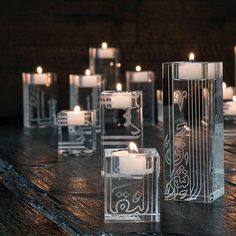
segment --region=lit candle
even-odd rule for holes
[[[232,99],[232,101],[225,102],[224,105],[224,115],[227,116],[236,116],[236,96],[233,96]]]
[[[87,76],[91,75],[91,73],[90,69],[86,69],[85,72],[86,77]]]
[[[84,125],[86,124],[85,119],[85,113],[80,111],[80,107],[79,106],[75,106],[74,109],[74,111],[67,111],[67,124],[70,125]]]
[[[129,145],[129,151],[125,150],[113,152],[112,155],[119,158],[119,172],[120,174],[133,175],[142,175],[146,173],[147,172],[146,163],[146,155],[144,154],[138,153],[138,151],[137,147],[135,143],[131,142]]]
[[[104,41],[101,45],[101,47],[98,51],[98,54],[99,58],[114,58],[114,50],[113,48],[109,48],[107,43],[105,42]]]
[[[223,99],[226,100],[231,100],[235,93],[235,88],[230,86],[228,87],[224,81],[222,85],[223,89]]]
[[[138,64],[135,68],[136,71],[139,72],[142,70],[141,66],[139,65]]]
[[[138,71],[134,72],[133,73],[132,81],[135,82],[151,82],[152,80],[150,74],[150,72],[146,71],[141,71],[137,72]]]
[[[132,106],[132,98],[130,93],[128,92],[122,92],[122,86],[119,82],[117,85],[117,92],[112,94],[111,99],[111,104],[112,108],[120,109],[124,109],[131,108]]]
[[[36,72],[38,73],[33,74],[33,80],[34,84],[38,85],[42,85],[49,86],[51,82],[51,78],[50,77],[47,73],[43,73],[43,68],[40,66],[39,65],[36,69]]]
[[[203,76],[202,64],[200,63],[194,63],[194,55],[195,54],[191,53],[189,55],[189,62],[185,62],[179,65],[179,79],[187,80],[191,79],[194,80],[201,79]]]

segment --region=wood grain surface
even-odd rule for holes
[[[163,175],[161,175],[161,223],[121,224],[105,224],[103,218],[103,182],[100,173],[101,162],[99,148],[99,139],[98,142],[98,151],[92,157],[58,156],[57,151],[57,130],[52,128],[31,130],[22,128],[19,120],[4,122],[0,128],[0,174],[3,184],[15,194],[25,205],[21,213],[27,216],[39,212],[55,223],[46,224],[53,230],[56,223],[68,233],[72,235],[118,235],[122,234],[139,235],[235,235],[236,228],[236,142],[234,141],[225,143],[225,195],[217,200],[212,204],[205,204],[186,202],[163,201]],[[156,127],[154,128],[145,128],[145,147],[156,147],[162,159],[162,130]],[[10,220],[4,226],[4,230],[10,229],[7,224],[11,225]],[[2,204],[0,211],[5,211]],[[22,232],[22,234],[29,235],[29,232]],[[163,161],[161,161],[162,169],[163,171]],[[0,225],[4,222],[1,220]],[[27,202],[31,207],[27,206]],[[56,235],[63,235],[63,233]]]

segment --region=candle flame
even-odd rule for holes
[[[222,85],[222,86],[224,90],[227,86],[225,82],[223,82]]]
[[[236,96],[233,96],[232,100],[234,101],[232,102],[236,102]]]
[[[189,61],[194,61],[195,59],[194,53],[191,52],[189,55]]]
[[[121,66],[121,63],[117,63],[116,66],[118,68],[122,67]]]
[[[137,65],[135,68],[137,72],[141,71],[142,69],[140,65]]]
[[[108,47],[108,44],[105,42],[104,41],[101,45],[102,48],[104,49]]]
[[[89,76],[90,74],[91,76],[91,72],[90,69],[86,69],[85,71],[85,75]]]
[[[116,88],[117,91],[122,91],[122,84],[121,83],[117,83]]]
[[[78,105],[74,107],[74,112],[75,114],[79,114],[80,110],[80,105],[79,107]]]
[[[114,64],[111,60],[110,65],[111,68]]]
[[[129,148],[131,152],[138,152],[138,150],[136,144],[134,142],[130,142],[129,144]]]
[[[41,66],[38,66],[36,69],[37,73],[40,74],[44,71],[43,70]]]

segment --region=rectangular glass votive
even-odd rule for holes
[[[219,197],[224,194],[224,138],[223,115],[222,74],[223,66],[221,62],[172,62],[163,64],[163,85],[164,107],[164,148],[165,170],[165,200],[194,201],[206,203],[210,203]]]
[[[96,133],[95,129],[96,117],[96,113],[95,109],[90,111],[81,111],[77,112],[73,111],[62,111],[58,113],[58,154],[72,155],[70,154],[77,155],[81,155],[92,154],[96,149]]]
[[[154,126],[155,124],[155,73],[152,71],[126,71],[126,87],[128,91],[142,91],[143,93],[143,119],[144,125],[150,125]]]
[[[159,193],[159,185],[160,163],[159,153],[153,148],[140,148],[137,153],[129,153],[128,149],[105,149],[105,163],[104,186],[104,209],[105,221],[106,223],[125,222],[160,222]]]
[[[104,75],[105,79],[105,87],[104,89],[108,90],[112,90],[116,88],[116,84],[120,81],[120,66],[121,68],[120,59],[120,49],[118,48],[113,48],[107,47],[109,48],[89,48],[90,66],[90,70],[92,74],[100,74]]]
[[[142,108],[142,92],[140,91],[127,92],[109,91],[103,91],[100,96],[101,112],[101,142],[102,164],[102,176],[104,169],[104,150],[107,148],[125,148],[132,141],[136,143],[139,147],[143,147],[143,131]]]
[[[75,75],[71,74],[69,77],[70,87],[70,109],[73,110],[75,106],[79,104],[85,110],[96,110],[96,131],[100,131],[101,127],[100,122],[100,94],[102,91],[104,86],[103,81],[102,75],[95,74],[93,75]]]
[[[57,81],[55,73],[22,73],[23,91],[23,106],[24,126],[29,128],[40,127],[44,127],[49,126],[56,125],[57,99],[56,98],[57,94],[56,81]]]

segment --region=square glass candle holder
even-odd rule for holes
[[[126,71],[126,87],[128,91],[142,91],[143,93],[143,119],[144,125],[155,125],[155,73],[151,71]]]
[[[157,106],[157,122],[159,126],[162,126],[163,124],[163,91],[158,89],[159,90],[156,90]]]
[[[159,195],[159,184],[160,162],[159,155],[155,148],[140,148],[137,153],[130,153],[128,149],[105,149],[105,163],[104,186],[104,208],[105,222],[109,223],[122,222],[160,222]]]
[[[142,92],[140,91],[127,92],[127,91],[122,92],[116,91],[103,91],[100,96],[101,112],[101,142],[102,164],[102,176],[104,169],[104,150],[107,148],[125,148],[132,141],[136,143],[139,147],[143,147],[143,131],[142,108]]]
[[[102,75],[95,74],[93,75],[72,75],[72,73],[69,77],[70,87],[70,109],[73,110],[75,106],[79,104],[86,110],[96,110],[96,131],[100,131],[101,127],[100,122],[100,93],[102,92],[103,88],[103,80]]]
[[[206,203],[210,203],[219,197],[224,194],[224,138],[223,115],[222,76],[222,68],[223,66],[221,62],[172,62],[163,64],[163,85],[164,107],[164,148],[165,170],[165,200],[194,201]]]
[[[49,126],[56,125],[56,110],[57,102],[56,95],[57,91],[56,86],[56,73],[22,73],[23,91],[23,106],[24,126],[29,128],[40,127],[45,127]]]
[[[58,154],[72,155],[70,154],[77,155],[81,155],[92,154],[96,149],[96,133],[95,128],[96,118],[96,113],[95,109],[90,111],[81,111],[77,112],[73,111],[62,111],[58,113]]]
[[[121,68],[120,59],[120,49],[118,48],[113,48],[109,47],[107,48],[89,48],[90,66],[90,70],[92,74],[103,74],[105,78],[105,88],[103,89],[110,90],[111,90],[115,88],[120,79],[120,66]]]

